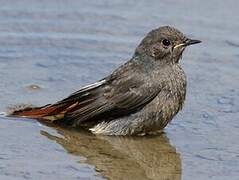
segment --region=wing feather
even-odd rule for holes
[[[93,84],[84,87],[62,100],[57,102],[57,103],[42,107],[30,109],[26,109],[19,111],[13,113],[12,115],[17,116],[22,116],[32,118],[38,118],[52,120],[69,119],[77,125],[84,121],[90,120],[100,115],[108,113],[111,114],[116,112],[120,116],[132,113],[142,107],[156,97],[160,90],[160,89],[155,82],[151,82],[148,74],[143,72],[142,71],[142,67],[138,67],[134,62],[131,61],[126,64],[122,66],[106,78]]]

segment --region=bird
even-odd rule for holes
[[[55,103],[39,107],[27,107],[10,112],[9,116],[36,119],[45,122],[73,127],[82,127],[86,128],[94,134],[105,135],[125,136],[132,135],[143,135],[155,132],[162,131],[178,112],[182,109],[185,100],[187,83],[185,73],[180,64],[184,50],[187,46],[200,43],[200,40],[190,39],[176,28],[168,26],[162,26],[150,31],[142,40],[136,48],[131,59],[119,67],[106,77],[94,83],[81,88],[67,97]]]

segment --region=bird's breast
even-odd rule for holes
[[[154,127],[157,129],[161,129],[165,127],[178,112],[178,111],[182,109],[186,94],[186,77],[184,72],[180,66],[176,65],[177,66],[169,67],[170,68],[164,70],[164,72],[160,74],[158,78],[159,84],[161,89],[159,93],[144,109],[144,116],[148,123],[150,127]]]

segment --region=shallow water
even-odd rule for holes
[[[17,179],[128,179],[178,179],[189,180],[194,179],[237,180],[239,173],[239,146],[238,142],[239,132],[239,50],[239,14],[238,10],[239,2],[235,0],[223,1],[214,0],[208,1],[185,0],[181,1],[172,0],[154,1],[139,0],[135,1],[118,0],[114,1],[38,1],[1,1],[0,12],[0,73],[1,77],[0,92],[0,107],[3,112],[9,106],[21,103],[31,103],[35,105],[41,105],[59,100],[84,85],[100,79],[131,57],[135,47],[146,33],[153,28],[163,25],[173,25],[189,36],[203,41],[203,43],[189,48],[184,54],[182,63],[188,77],[188,85],[187,98],[184,109],[165,130],[165,134],[138,138],[102,137],[95,136],[81,130],[64,129],[57,127],[50,127],[31,120],[0,117],[0,179],[8,180]]]

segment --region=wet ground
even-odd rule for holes
[[[148,31],[162,25],[171,25],[176,27],[192,38],[202,39],[203,43],[189,48],[184,54],[182,63],[188,77],[188,87],[186,104],[183,110],[165,130],[165,134],[154,136],[125,138],[119,137],[97,137],[81,130],[64,129],[57,127],[50,127],[31,120],[0,117],[0,179],[8,180],[39,179],[141,179],[199,180],[206,179],[223,180],[227,179],[237,180],[239,175],[239,67],[239,1],[235,0],[221,1],[216,0],[208,1],[185,0],[181,1],[172,0],[168,1],[125,0],[107,1],[62,1],[57,0],[49,1],[6,0],[1,2],[0,11],[0,73],[1,77],[0,90],[0,107],[2,111],[9,106],[21,103],[31,103],[35,105],[41,105],[59,100],[82,86],[100,79],[131,57],[135,47]]]

